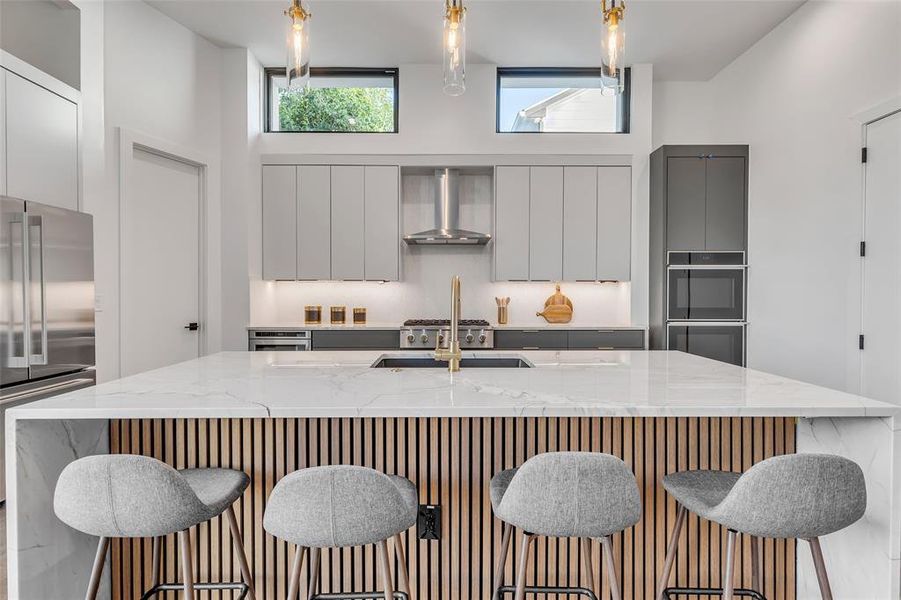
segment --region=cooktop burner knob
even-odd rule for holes
[[[474,339],[474,337],[470,329],[469,331],[468,329],[465,339],[467,343],[472,343]]]
[[[441,344],[445,343],[444,342],[445,336],[443,332],[438,334],[438,342]]]
[[[412,331],[413,330],[409,330],[406,335],[406,339],[408,343],[413,343],[415,339],[415,337]]]
[[[479,335],[479,342],[481,343],[485,343],[487,339],[487,336],[484,330],[482,330]]]
[[[427,334],[426,330],[422,330],[420,337],[421,342],[425,344],[426,343],[428,342],[429,338],[428,334]]]

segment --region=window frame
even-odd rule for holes
[[[585,67],[497,67],[496,81],[495,132],[499,134],[534,135],[618,135],[630,133],[631,83],[631,68],[627,67],[624,70],[624,89],[619,106],[617,118],[622,124],[621,131],[603,132],[575,131],[540,132],[518,131],[501,131],[500,126],[501,84],[502,78],[506,76],[512,76],[524,78],[533,77],[572,76],[601,76],[601,68]]]
[[[282,130],[272,131],[271,126],[271,112],[272,104],[271,100],[272,82],[273,77],[286,77],[286,69],[281,67],[265,67],[264,72],[264,91],[263,95],[264,107],[264,123],[263,132],[277,134],[344,134],[367,135],[389,135],[399,133],[399,68],[357,68],[335,67],[314,67],[310,69],[311,78],[345,77],[381,75],[392,77],[394,98],[393,107],[393,131],[368,131],[364,132],[348,131],[308,130],[303,131],[289,130]]]

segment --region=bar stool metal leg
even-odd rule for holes
[[[396,534],[394,537],[395,552],[398,560],[400,573],[399,574],[404,587],[409,599],[413,600],[413,592],[410,583],[408,569],[405,554],[403,547],[401,534]]]
[[[391,573],[388,555],[387,541],[383,540],[377,544],[377,549],[381,566],[385,600],[394,600],[394,593],[392,575]]]
[[[153,538],[152,553],[152,572],[150,589],[154,588],[159,584],[160,576],[161,563],[162,541],[162,537],[158,536]]]
[[[737,532],[729,530],[727,534],[727,545],[725,561],[726,561],[724,574],[723,589],[723,600],[733,600],[734,596],[734,567]]]
[[[612,600],[622,600],[615,563],[611,538],[608,536],[600,539],[602,545],[606,563]]]
[[[317,547],[314,547],[309,549],[310,555],[310,575],[307,599],[310,600],[314,597],[318,588],[320,572],[320,557],[321,549]]]
[[[513,526],[508,523],[504,524],[502,541],[495,572],[492,600],[498,600],[499,589],[503,584],[506,559],[511,540],[513,530]]]
[[[95,600],[100,585],[102,572],[104,567],[106,555],[109,547],[110,539],[106,537],[101,537],[98,542],[98,546],[86,595],[86,600]]]
[[[246,556],[242,537],[238,525],[233,506],[229,506],[225,512],[228,522],[233,542],[244,581],[248,587],[248,600],[255,600],[255,596],[253,579]]]
[[[299,588],[300,575],[305,555],[307,548],[298,545],[295,549],[295,554],[292,568],[289,579],[289,584],[287,596],[287,600],[297,600],[298,596]]]
[[[592,554],[591,541],[588,537],[581,539],[583,565],[587,582],[586,587],[594,593],[596,594],[595,582],[592,564]]]
[[[686,517],[687,510],[684,506],[679,505],[675,524],[670,539],[666,554],[665,561],[657,589],[657,600],[665,600],[666,596],[664,592],[667,586],[678,546],[679,537]]]
[[[517,583],[515,593],[514,600],[524,600],[525,594],[526,574],[529,562],[529,554],[531,543],[534,537],[532,534],[524,532],[520,556],[519,569],[517,575]]]
[[[762,538],[750,535],[752,572],[752,589],[762,595],[764,592],[764,581],[762,559],[762,548],[763,542]]]
[[[184,584],[185,600],[194,600],[194,585],[193,562],[193,553],[191,548],[190,535],[190,530],[183,530],[178,533],[182,556],[182,567]]]
[[[825,563],[820,544],[818,538],[811,538],[807,540],[810,545],[821,594],[822,600],[833,600],[831,589],[828,579]]]

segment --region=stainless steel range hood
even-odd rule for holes
[[[459,228],[459,170],[446,168],[435,170],[436,187],[435,196],[435,228],[405,236],[404,241],[410,245],[486,245],[491,238],[489,234],[468,231]]]

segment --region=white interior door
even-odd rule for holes
[[[862,354],[861,373],[861,391],[863,395],[901,405],[901,112],[867,125],[866,133],[867,161],[865,165],[865,225],[866,257],[864,261],[864,282],[862,328],[865,338],[865,348]]]
[[[123,209],[122,334],[122,376],[128,375],[195,358],[200,354],[200,331],[188,328],[190,323],[200,323],[200,245],[201,171],[197,166],[134,148],[130,166],[127,170],[126,199]]]

